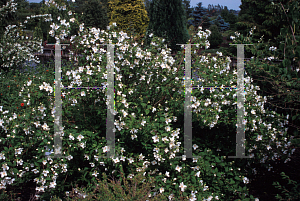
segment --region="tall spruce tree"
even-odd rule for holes
[[[167,41],[168,47],[172,49],[173,53],[180,50],[180,45],[175,44],[186,44],[190,37],[187,28],[186,19],[182,2],[182,0],[153,0],[150,5],[150,22],[146,33],[152,33],[156,36],[165,38]],[[146,43],[149,44],[149,40],[147,40]],[[147,38],[149,34],[146,34]]]
[[[149,20],[146,9],[145,8],[144,2],[141,0],[111,0],[107,3],[109,4],[110,14],[110,25],[115,22],[120,30],[129,34],[134,33],[137,37],[141,36],[145,33],[148,26]]]
[[[193,20],[189,20],[188,22],[189,26],[192,25],[196,28],[202,24],[203,22],[203,17],[207,14],[207,10],[206,9],[202,7],[202,2],[199,2],[191,14],[191,16],[195,19]]]
[[[217,25],[220,31],[223,32],[229,29],[230,28],[230,24],[224,21],[224,20],[219,14],[217,18],[218,19],[216,19],[212,21],[209,22],[213,25],[215,25],[213,24]]]

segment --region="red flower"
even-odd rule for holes
[[[21,106],[24,106],[24,103],[21,103]]]

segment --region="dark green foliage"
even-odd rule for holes
[[[189,36],[187,28],[186,19],[184,14],[184,10],[183,5],[181,0],[153,0],[150,5],[150,20],[149,25],[147,29],[148,34],[145,35],[148,37],[150,33],[153,33],[155,36],[165,38],[168,43],[168,47],[175,51],[181,50],[180,45],[175,44],[186,44],[190,36]],[[150,40],[146,37],[146,44],[150,45]]]
[[[247,35],[252,28],[256,25],[256,29],[253,36],[254,39],[259,40],[263,36],[265,41],[271,40],[271,42],[275,42],[275,38],[280,34],[280,29],[289,23],[286,18],[281,18],[279,13],[282,8],[272,4],[271,1],[247,0],[242,0],[242,4],[240,6],[241,10],[238,17],[237,28],[242,35]],[[282,5],[286,5],[289,0],[281,0]]]
[[[33,38],[35,38],[35,37],[39,39],[43,39],[43,34],[42,30],[40,26],[40,22],[35,28],[33,35]]]
[[[147,12],[148,18],[150,18],[149,14],[150,6],[150,2],[151,4],[152,0],[144,0],[145,8]]]
[[[84,22],[85,27],[93,27],[98,28],[101,30],[105,30],[109,23],[109,20],[107,14],[107,9],[105,3],[100,0],[89,0],[84,2],[82,10],[83,13],[82,18],[83,24]]]
[[[224,20],[226,22],[230,24],[230,29],[234,29],[235,28],[235,24],[237,21],[237,17],[233,12],[233,10],[230,10],[230,13],[227,7],[226,5],[223,10],[221,12],[221,16]]]
[[[223,10],[223,6],[220,6],[219,4],[215,6],[210,4],[209,3],[207,10],[207,14],[209,17],[216,16],[220,15],[222,10]]]
[[[219,26],[218,27],[221,32],[225,32],[223,31],[229,30],[230,26],[230,24],[225,22],[223,18],[219,15],[218,15],[217,19],[216,19],[212,21],[209,22],[213,25]]]
[[[190,7],[190,0],[183,0],[183,6],[185,11],[185,15],[187,20],[189,19],[193,11],[193,8]],[[187,26],[188,28],[188,23]]]
[[[212,25],[209,29],[211,31],[211,35],[208,38],[208,39],[210,43],[210,48],[212,48],[213,49],[218,47],[218,45],[219,45],[223,42],[222,37],[222,35],[219,30],[217,26],[216,25]]]

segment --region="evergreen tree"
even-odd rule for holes
[[[281,12],[278,8],[269,1],[249,0],[241,0],[242,4],[240,6],[241,11],[238,16],[237,29],[240,33],[246,36],[253,27],[256,26],[256,29],[252,37],[258,41],[263,35],[265,41],[270,40],[275,43],[275,39],[280,33],[280,29],[284,27],[288,22],[286,18],[280,18],[279,16]],[[287,5],[290,0],[281,0],[282,5]]]
[[[190,17],[193,11],[193,8],[190,7],[190,0],[183,0],[183,2],[182,2],[184,7],[186,19],[188,20]],[[187,25],[188,27],[188,24]]]
[[[150,7],[150,3],[153,1],[151,0],[144,0],[144,2],[145,8],[147,12],[148,18],[150,18],[149,13]]]
[[[216,10],[214,6],[214,5],[209,4],[208,7],[207,11],[207,15],[210,17],[215,16]]]
[[[192,25],[196,28],[201,25],[201,24],[203,21],[202,17],[203,18],[207,13],[207,11],[202,6],[202,2],[199,3],[198,3],[191,15],[194,19],[195,20],[189,20],[188,23],[189,26]]]
[[[204,15],[202,19],[202,23],[201,21],[202,25],[201,23],[202,29],[203,30],[209,29],[209,28],[211,25],[209,17],[206,15]]]
[[[223,42],[222,38],[222,34],[220,33],[219,28],[215,25],[211,25],[213,26],[210,26],[209,30],[211,31],[211,35],[208,38],[208,39],[210,43],[210,47],[212,48],[216,48]]]
[[[118,28],[123,31],[129,34],[134,32],[136,36],[142,36],[146,31],[149,21],[149,20],[146,9],[145,8],[144,2],[141,0],[112,0],[108,2],[110,10],[110,25],[115,22],[116,23]]]
[[[227,23],[229,18],[229,14],[230,14],[228,9],[226,5],[223,10],[221,12],[221,16]]]
[[[172,49],[173,53],[180,50],[180,45],[175,44],[186,44],[190,37],[187,29],[186,20],[184,13],[184,9],[183,7],[182,0],[153,0],[150,5],[150,22],[147,31],[146,37],[151,33],[158,37],[166,38],[168,45],[168,47]],[[150,45],[149,44],[149,40],[146,38],[146,44]]]
[[[105,31],[109,23],[108,14],[107,16],[107,11],[105,3],[100,0],[88,0],[90,1],[85,1],[82,11],[83,13],[82,20],[85,25],[85,27],[93,27],[98,28]]]
[[[216,19],[212,21],[209,22],[213,25],[216,24],[214,25],[218,26],[219,30],[222,32],[227,31],[225,30],[229,30],[230,26],[230,24],[225,22],[223,18],[219,15],[218,15],[217,19]]]

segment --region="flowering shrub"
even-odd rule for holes
[[[250,182],[247,177],[254,165],[261,164],[271,170],[270,162],[279,157],[288,160],[287,155],[290,151],[284,126],[287,122],[279,115],[264,109],[265,97],[257,96],[258,87],[252,86],[250,77],[245,77],[245,148],[252,158],[247,160],[247,165],[240,160],[227,158],[234,148],[221,141],[216,144],[217,150],[212,150],[199,139],[194,140],[193,155],[199,158],[186,159],[181,143],[183,136],[183,125],[182,120],[184,97],[184,68],[179,58],[184,58],[183,51],[178,53],[175,59],[170,56],[170,49],[163,45],[163,39],[153,37],[150,47],[140,48],[138,43],[130,44],[128,35],[118,29],[116,23],[108,27],[106,31],[93,28],[86,30],[81,23],[79,35],[71,37],[71,43],[83,54],[83,58],[71,57],[72,61],[78,62],[73,71],[69,66],[62,70],[62,85],[70,88],[62,93],[63,127],[62,153],[66,158],[51,158],[45,156],[45,146],[53,145],[54,100],[53,73],[45,72],[39,64],[37,71],[42,73],[36,75],[12,74],[13,73],[1,74],[2,93],[0,110],[1,142],[1,152],[0,157],[3,170],[1,174],[1,189],[5,189],[7,185],[33,180],[37,183],[37,191],[42,199],[48,199],[52,196],[65,196],[74,181],[89,186],[88,191],[99,176],[100,180],[105,180],[104,176],[97,175],[101,172],[110,172],[120,177],[115,170],[122,167],[127,178],[145,170],[147,179],[155,179],[153,190],[165,196],[169,199],[211,200],[254,199],[248,192],[246,184]],[[208,86],[221,86],[220,89],[202,87],[192,91],[193,125],[211,129],[220,128],[215,138],[224,134],[221,127],[224,123],[228,127],[235,128],[234,121],[237,107],[241,109],[241,103],[235,103],[236,91],[224,87],[235,85],[237,70],[229,68],[230,58],[218,53],[218,57],[204,56],[195,59],[194,68],[200,72],[200,80]],[[114,44],[115,86],[115,148],[116,158],[105,158],[108,149],[105,138],[107,97],[105,89],[107,85],[107,47],[99,44]],[[192,47],[192,52],[203,46],[210,47],[207,38],[210,34],[210,30],[202,31],[200,27],[190,44],[200,44]],[[58,42],[68,34],[69,23],[61,19],[62,25],[53,23],[50,33]],[[96,85],[99,89],[72,89]],[[72,18],[70,23],[79,23]],[[133,167],[137,172],[129,172]],[[279,148],[284,148],[281,155]],[[61,12],[69,12],[63,8]],[[181,160],[174,157],[182,156]],[[180,124],[176,124],[177,118]],[[202,131],[196,131],[197,135]],[[216,151],[222,151],[221,155]],[[197,85],[196,80],[193,85]]]
[[[32,60],[38,63],[40,62],[34,57],[33,52],[43,52],[43,48],[41,45],[41,40],[37,41],[31,40],[27,37],[21,36],[23,24],[18,25],[20,26],[10,25],[6,27],[2,40],[0,40],[0,57],[1,71],[6,71],[15,69],[18,66],[24,63],[24,61],[30,61]],[[17,10],[16,6],[17,4],[12,0],[5,5],[0,9],[0,16],[1,18],[9,12],[14,12]],[[45,17],[45,21],[49,21],[49,15],[48,14],[44,15],[40,15],[36,17]]]

